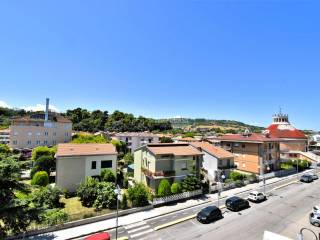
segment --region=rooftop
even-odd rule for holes
[[[268,142],[277,142],[281,141],[281,139],[273,137],[267,134],[250,133],[248,134],[227,134],[217,138],[218,139],[221,141],[228,141],[247,142],[259,143]]]
[[[116,133],[115,136],[120,137],[157,137],[157,135],[149,132],[123,132],[121,133]]]
[[[178,143],[161,143],[159,144],[149,144],[146,146],[149,151],[155,155],[165,155],[184,156],[191,156],[204,155],[200,151],[193,147],[188,144]]]
[[[45,120],[45,113],[41,112],[39,113],[35,113],[28,116],[21,117],[15,118],[12,119],[13,123],[16,122],[44,122]],[[54,112],[50,112],[49,115],[49,121],[64,123],[70,123],[72,122],[68,119],[59,114]]]
[[[211,144],[207,142],[193,142],[195,143],[191,143],[191,145],[197,148],[201,148],[199,149],[202,150],[217,158],[230,158],[234,157],[234,155],[228,151],[227,151],[222,148],[214,146]]]
[[[269,132],[271,136],[279,138],[305,139],[307,139],[307,136],[301,131],[297,129],[290,124],[271,124],[267,129]]]
[[[58,157],[83,156],[106,155],[112,155],[117,154],[116,148],[111,144],[71,144],[67,143],[65,144],[58,144],[58,147],[56,155]]]

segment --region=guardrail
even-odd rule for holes
[[[153,207],[154,206],[163,204],[180,200],[185,199],[187,199],[196,196],[202,195],[203,193],[202,189],[201,189],[193,191],[181,193],[168,196],[159,198],[154,198],[152,202]]]

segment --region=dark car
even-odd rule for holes
[[[218,220],[222,218],[223,218],[221,210],[218,207],[214,206],[208,206],[200,211],[197,215],[197,220],[202,223],[207,223]]]
[[[233,196],[235,197],[231,197],[226,200],[226,205],[227,209],[231,210],[232,211],[238,211],[247,208],[251,207],[250,206],[248,200],[239,197]]]
[[[307,174],[303,175],[300,177],[300,181],[303,182],[308,183],[313,182],[313,177],[309,175],[305,175]]]

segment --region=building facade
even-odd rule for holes
[[[275,171],[280,169],[280,139],[274,138],[269,135],[260,134],[254,133],[246,132],[242,134],[234,134],[226,135],[219,137],[221,147],[235,155],[235,159],[234,160],[238,170],[261,175],[268,172]]]
[[[171,183],[175,181],[179,182],[187,176],[191,174],[199,175],[201,167],[203,153],[187,143],[161,143],[157,144],[147,144],[135,150],[134,155],[134,178],[137,183],[141,182],[148,186],[152,190],[156,191],[161,180],[164,179],[168,179]]]
[[[17,149],[28,148],[33,148],[39,146],[52,146],[61,143],[66,143],[71,141],[72,127],[72,122],[64,117],[58,114],[53,112],[49,112],[49,101],[47,98],[47,105],[45,113],[34,113],[29,116],[20,118],[13,119],[11,122],[10,131],[10,147]]]
[[[144,145],[152,143],[159,143],[159,137],[155,134],[154,134],[147,132],[126,132],[122,133],[119,133],[115,134],[113,138],[126,143],[128,148],[130,152],[133,152],[138,148]]]
[[[10,130],[8,129],[2,129],[4,130],[0,130],[0,144],[9,144],[10,142]]]
[[[95,177],[100,175],[103,169],[111,169],[116,175],[117,153],[115,147],[111,144],[59,144],[56,155],[56,185],[62,189],[74,192],[82,181],[88,176]]]
[[[234,161],[235,156],[231,153],[227,151],[220,147],[214,146],[211,144],[207,142],[195,142],[190,144],[204,154],[203,157],[202,168],[205,172],[207,176],[206,176],[210,183],[219,182],[220,182],[219,176],[223,175],[227,178],[229,175],[231,170],[235,169],[236,167]]]

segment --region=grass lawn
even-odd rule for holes
[[[112,213],[114,211],[109,209],[104,209],[101,211],[95,211],[95,209],[82,206],[80,201],[78,197],[74,197],[66,199],[64,197],[59,201],[65,204],[64,209],[64,210],[69,216],[69,221],[77,220],[91,217],[98,216],[104,214]]]

